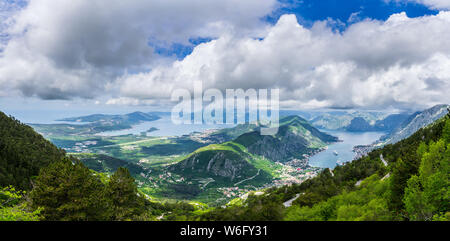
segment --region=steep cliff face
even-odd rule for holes
[[[325,133],[321,132],[312,126],[305,120],[297,116],[288,116],[280,120],[280,125],[278,133],[273,136],[261,136],[260,132],[256,131],[244,134],[237,138],[235,142],[245,146],[250,153],[264,157],[273,161],[285,162],[294,159],[302,159],[304,154],[309,154],[319,148],[323,148],[329,143],[338,141],[338,139]]]
[[[180,171],[187,176],[202,176],[221,177],[229,179],[231,181],[247,177],[246,174],[256,173],[257,169],[250,165],[245,154],[240,154],[227,150],[207,150],[192,154],[189,158],[170,168],[173,171]]]
[[[302,159],[304,154],[309,154],[319,148],[325,147],[327,143],[333,142],[338,140],[337,138],[321,132],[312,126],[305,120],[297,116],[290,116],[281,119],[278,133],[275,135],[261,135],[257,126],[253,126],[256,130],[241,135],[233,141],[220,144],[215,144],[200,148],[178,163],[170,167],[169,170],[189,178],[225,178],[230,181],[237,182],[257,175],[271,180],[271,170],[276,166],[275,162],[285,162],[294,159]],[[229,129],[226,133],[235,133],[243,131],[243,126],[238,126],[236,130]]]
[[[169,167],[169,171],[179,174],[189,180],[197,180],[209,178],[213,178],[215,186],[231,186],[237,183],[239,184],[245,180],[252,180],[259,184],[269,183],[274,177],[271,172],[277,165],[271,161],[249,153],[244,146],[234,142],[226,142],[228,143],[210,145],[199,149],[185,158],[185,159],[178,163]]]
[[[442,117],[448,113],[447,108],[449,108],[449,105],[437,105],[421,112],[417,112],[412,115],[397,128],[394,131],[387,135],[382,137],[380,141],[385,144],[393,144],[398,142],[410,136],[420,129],[432,123]]]
[[[300,136],[296,135],[292,132],[286,132],[284,136],[279,137],[269,136],[261,136],[259,132],[251,132],[243,135],[236,139],[235,142],[241,144],[247,148],[250,153],[257,155],[262,156],[273,161],[279,161],[281,162],[289,160],[293,158],[301,158],[303,154],[307,154],[310,150],[308,147],[308,141],[304,138]]]

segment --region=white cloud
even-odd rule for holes
[[[450,12],[442,12],[438,15],[415,18],[408,18],[404,13],[392,15],[386,22],[367,20],[352,25],[343,33],[335,33],[323,22],[316,23],[312,29],[306,29],[299,25],[294,15],[284,15],[267,33],[263,40],[248,38],[226,34],[216,40],[197,46],[191,55],[168,66],[160,66],[147,73],[124,76],[120,81],[122,95],[130,98],[145,99],[153,99],[168,98],[172,90],[179,88],[191,88],[195,80],[202,80],[205,88],[270,88],[277,87],[281,89],[282,105],[295,108],[312,107],[356,107],[360,106],[386,108],[390,106],[400,107],[423,106],[450,101],[447,91],[450,86],[450,46],[447,41],[450,37]]]
[[[277,5],[276,0],[231,0],[225,1],[179,0],[120,1],[86,0],[73,1],[31,0],[26,8],[20,11],[16,9],[0,16],[9,23],[0,28],[0,33],[7,33],[10,38],[0,55],[0,96],[21,94],[48,99],[65,99],[75,97],[100,99],[110,94],[115,97],[105,103],[112,105],[167,104],[172,90],[179,88],[191,89],[195,80],[203,80],[205,88],[281,88],[282,106],[295,108],[332,107],[417,107],[450,101],[446,91],[450,86],[450,28],[450,12],[442,12],[436,16],[409,18],[404,13],[392,15],[387,21],[366,20],[352,24],[342,33],[337,33],[328,27],[326,22],[316,22],[310,30],[299,25],[294,15],[283,15],[275,26],[269,26],[261,21],[261,17],[270,13]],[[189,38],[211,37],[216,39],[195,47],[193,53],[181,60],[161,59],[148,44],[167,46],[173,43],[188,44]],[[445,1],[423,1],[430,6],[443,9]]]
[[[410,2],[415,3],[422,4],[431,8],[431,9],[435,9],[440,10],[438,9],[445,10],[449,10],[450,8],[450,1],[448,0],[386,0],[389,1],[402,2],[406,3]]]
[[[11,17],[21,9],[21,2],[11,1],[0,1],[0,57],[4,47],[9,38],[9,35],[5,33],[6,29],[8,29],[12,23],[10,20]]]
[[[190,38],[205,37],[216,37],[226,31],[244,35],[257,35],[263,24],[260,18],[270,13],[276,4],[276,0],[252,0],[244,1],[238,0],[216,1],[190,0],[151,0],[147,1],[135,0],[126,1],[118,0],[82,0],[74,1],[30,0],[27,7],[18,12],[6,11],[9,15],[0,19],[8,19],[9,25],[0,29],[1,33],[11,37],[0,57],[0,88],[5,89],[19,89],[26,95],[37,95],[43,98],[93,97],[102,92],[106,86],[125,71],[138,71],[144,68],[148,68],[160,60],[149,46],[149,42],[162,46],[174,43],[187,44]]]

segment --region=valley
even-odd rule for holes
[[[7,221],[40,221],[49,225],[48,233],[40,223],[35,233],[27,228],[25,234],[52,233],[56,222],[67,223],[67,233],[86,236],[86,232],[74,232],[73,222],[104,222],[122,223],[135,230],[119,229],[128,236],[148,231],[151,240],[156,235],[172,240],[280,240],[286,235],[303,238],[307,233],[317,237],[329,229],[321,222],[299,222],[307,221],[450,221],[450,44],[450,0],[319,0],[131,1],[79,0],[70,2],[42,0],[0,0],[0,222]],[[334,239],[341,235],[347,239],[349,229],[386,236],[385,232],[375,232],[370,224],[365,232],[359,225],[325,222],[336,228],[336,232],[326,232]],[[93,234],[118,236],[108,223],[104,228],[93,227]],[[407,225],[387,225],[398,235],[413,234]],[[445,229],[435,226],[426,234],[437,234]]]
[[[90,168],[96,171],[111,174],[120,166],[127,167],[135,179],[139,189],[154,200],[165,201],[190,200],[205,203],[212,206],[223,205],[233,199],[244,195],[249,192],[277,186],[299,183],[318,174],[321,168],[308,165],[308,158],[325,149],[328,144],[338,141],[335,137],[323,133],[313,127],[304,119],[297,116],[290,116],[281,120],[279,134],[275,136],[260,136],[258,130],[259,126],[255,124],[242,124],[225,128],[204,130],[205,126],[200,126],[195,129],[188,129],[171,136],[158,136],[158,132],[167,133],[163,130],[172,128],[166,114],[159,114],[136,112],[128,115],[94,115],[60,119],[66,122],[78,122],[72,125],[80,127],[74,130],[68,128],[72,124],[32,124],[31,126],[53,143],[81,161]],[[77,132],[89,126],[106,125],[124,135],[109,135],[114,132],[98,132],[93,131]],[[152,132],[137,133],[135,129],[141,129],[145,126],[152,126]],[[153,117],[144,121],[128,116]],[[120,130],[122,125],[135,123],[131,128]],[[197,161],[204,160],[195,166],[187,164],[193,160]],[[157,123],[162,121],[166,122],[165,126]],[[111,124],[112,120],[117,121]]]
[[[299,184],[318,175],[324,168],[333,168],[364,156],[373,149],[372,145],[390,132],[374,132],[372,128],[368,131],[354,131],[355,121],[348,122],[351,128],[340,127],[335,130],[317,129],[307,120],[297,115],[286,116],[281,119],[278,135],[272,136],[261,136],[258,131],[259,125],[254,123],[205,129],[212,126],[194,125],[189,128],[177,127],[171,124],[167,113],[151,113],[136,112],[123,115],[93,115],[61,119],[65,124],[30,124],[33,128],[57,146],[64,149],[70,155],[81,160],[90,169],[109,175],[113,173],[120,167],[126,167],[135,179],[138,188],[150,198],[162,202],[174,202],[182,200],[204,203],[210,206],[222,206],[234,199],[243,197],[249,193],[286,185]],[[336,125],[336,120],[353,116],[357,120],[382,118],[371,123],[383,123],[387,126],[397,126],[398,115],[371,113],[353,112],[349,114],[326,113],[319,116],[310,115],[309,119],[319,127]],[[326,123],[324,116],[331,121]],[[160,136],[165,133],[174,135]],[[322,120],[317,124],[318,119]]]
[[[41,156],[43,162],[31,162],[32,166],[6,161],[7,167],[15,172],[16,176],[0,175],[0,181],[25,189],[29,188],[29,179],[38,174],[40,166],[50,166],[43,169],[61,177],[61,182],[65,182],[64,176],[82,172],[108,186],[121,175],[136,190],[132,197],[144,198],[146,207],[139,207],[151,211],[151,216],[144,219],[164,220],[264,220],[260,213],[253,209],[268,208],[267,220],[293,219],[302,221],[305,217],[297,217],[299,206],[306,208],[330,197],[349,198],[344,195],[337,195],[343,190],[363,189],[372,184],[385,186],[385,180],[398,177],[397,172],[388,172],[394,159],[400,154],[393,150],[402,147],[409,153],[417,147],[416,139],[439,138],[444,122],[443,117],[430,126],[425,126],[435,118],[440,118],[443,106],[424,110],[425,115],[415,113],[400,125],[415,133],[398,144],[389,144],[373,149],[373,144],[393,133],[379,132],[360,132],[317,129],[308,120],[296,115],[281,117],[278,133],[272,136],[261,136],[258,130],[262,127],[259,123],[242,124],[232,127],[202,131],[170,136],[153,136],[147,133],[113,136],[88,133],[78,134],[68,134],[63,130],[59,132],[60,124],[45,124],[48,128],[39,130],[45,139],[28,126],[2,116],[7,136],[11,136],[13,143],[19,143],[33,155]],[[35,138],[22,140],[23,135],[13,134],[15,129]],[[46,176],[40,173],[38,177],[42,186]],[[9,144],[6,150],[14,150],[17,146]],[[61,168],[74,168],[71,172],[61,171]],[[48,159],[53,157],[62,161],[53,162]],[[25,156],[22,162],[26,164],[29,157]],[[60,185],[51,181],[47,185]],[[241,212],[251,212],[249,216]],[[153,121],[142,121],[149,124]],[[322,214],[314,214],[317,218]],[[59,126],[53,129],[52,125]]]

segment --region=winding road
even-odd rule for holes
[[[384,158],[382,153],[381,155],[380,153],[380,158],[383,163],[387,168],[388,164]]]
[[[234,184],[234,186],[236,186],[246,181],[252,180],[253,179],[259,175],[261,170],[262,169],[258,169],[258,170],[257,174],[251,177],[240,181]]]
[[[297,195],[293,198],[283,203],[284,207],[287,207],[285,208],[292,206],[293,201],[294,201],[300,197],[303,193],[299,194],[295,194]]]
[[[380,154],[380,159],[383,163],[386,168],[388,165],[387,161],[384,158],[382,154]],[[382,181],[390,177],[390,173],[389,173],[385,175],[381,180]],[[355,185],[357,187],[359,187],[361,184],[363,180],[360,180],[356,182]]]

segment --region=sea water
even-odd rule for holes
[[[328,149],[313,156],[309,160],[309,164],[314,167],[330,168],[332,169],[338,165],[343,163],[348,162],[353,160],[356,154],[353,150],[353,147],[357,145],[365,145],[370,144],[379,139],[386,132],[354,132],[338,131],[320,130],[337,137],[342,141],[328,146]],[[337,155],[334,153],[336,151]]]

